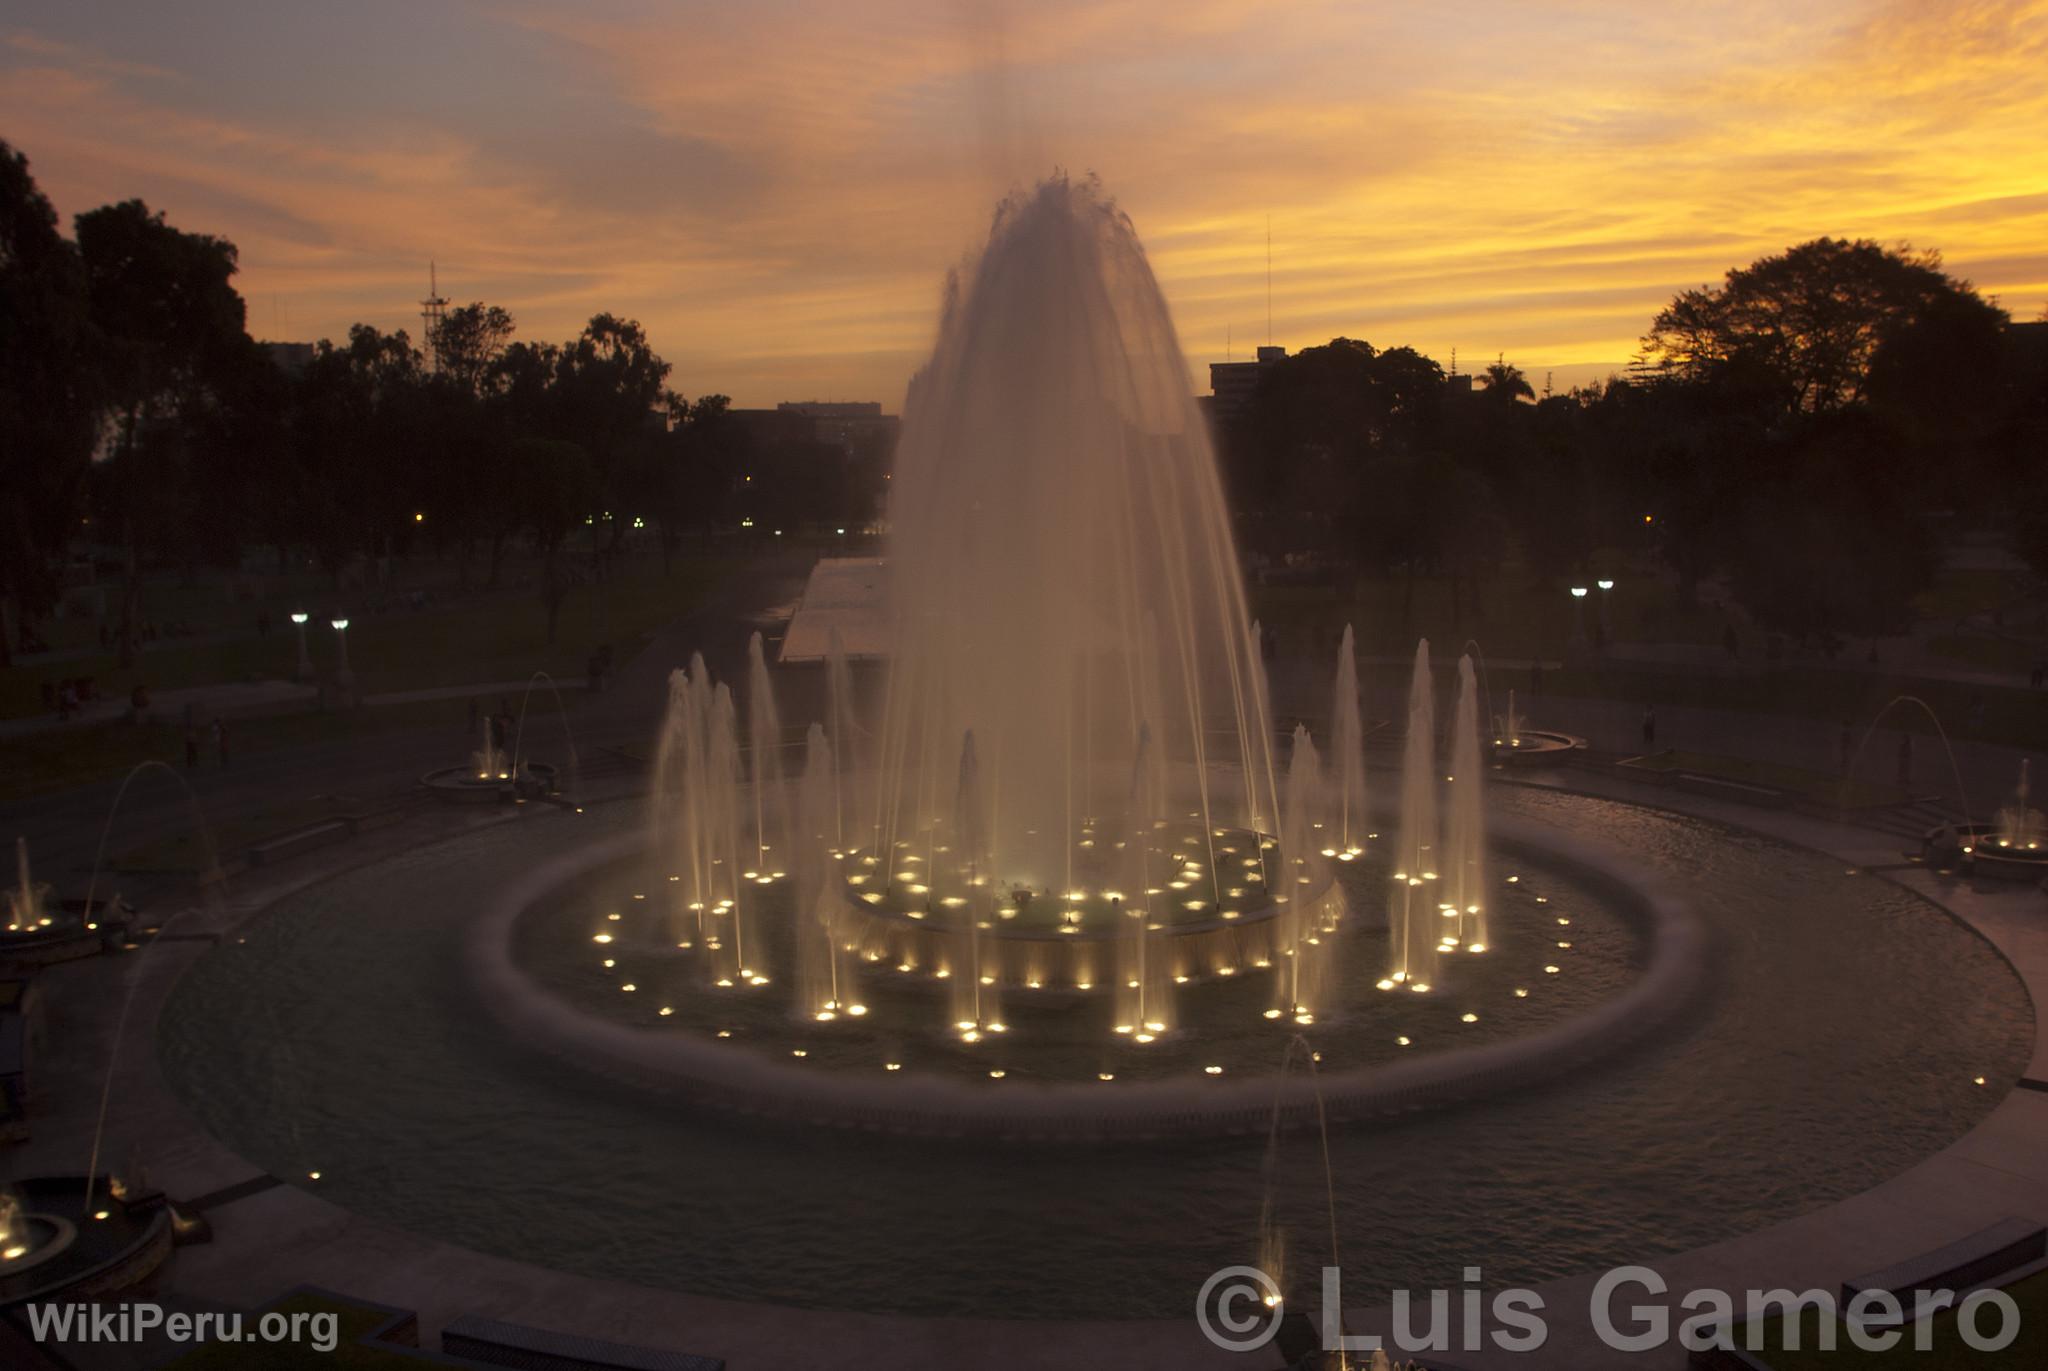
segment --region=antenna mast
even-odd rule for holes
[[[1269,212],[1266,221],[1266,291],[1267,297],[1266,342],[1269,347],[1272,343],[1272,251],[1271,218]]]
[[[449,301],[439,295],[436,264],[430,258],[430,295],[421,302],[424,351],[430,372],[438,373],[441,368],[439,336]]]

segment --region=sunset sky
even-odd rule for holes
[[[1145,240],[1194,369],[1267,340],[1267,221],[1272,239],[1272,341],[1294,348],[1345,334],[1479,366],[1498,354],[1561,386],[1624,364],[1660,303],[1761,254],[1824,233],[1928,246],[2023,319],[2048,302],[2048,0],[1818,0],[1663,5],[1176,0],[756,0],[722,3],[351,0],[351,4],[0,0],[0,135],[22,149],[63,216],[130,195],[239,245],[252,334],[293,339],[339,338],[354,320],[414,329],[432,258],[446,296],[507,305],[526,336],[564,339],[599,309],[642,319],[684,393],[726,392],[744,406],[807,398],[881,399],[892,411],[932,335],[941,276],[982,236],[999,193],[1054,167],[1097,172]]]

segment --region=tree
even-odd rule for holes
[[[560,609],[569,587],[560,562],[564,545],[591,505],[596,486],[594,469],[587,452],[577,444],[555,439],[521,437],[509,447],[507,476],[517,521],[531,535],[543,561],[542,595],[548,618],[547,641],[551,646],[556,640]]]
[[[493,367],[511,339],[516,325],[511,314],[501,307],[476,302],[447,311],[435,332],[433,342],[441,374],[457,387],[473,395],[482,393]]]
[[[1521,369],[1505,363],[1503,355],[1485,369],[1485,394],[1491,399],[1510,404],[1519,399],[1535,399],[1534,391]]]
[[[558,354],[554,384],[554,415],[559,427],[554,436],[578,443],[588,452],[596,481],[597,499],[619,517],[613,521],[609,551],[616,551],[630,522],[625,500],[632,484],[623,459],[628,441],[658,425],[670,365],[653,352],[639,323],[600,313]]]
[[[1885,248],[1872,241],[1819,238],[1729,272],[1723,285],[1682,292],[1657,316],[1642,340],[1644,361],[1666,374],[1694,381],[1730,371],[1747,372],[1768,382],[1783,413],[1820,413],[1839,409],[1865,398],[1873,364],[1883,348],[1913,326],[1944,310],[1979,314],[2002,323],[2004,314],[1978,297],[1968,283],[1943,274],[1939,253]]]
[[[1913,492],[1896,483],[1868,478],[1872,465],[1882,470],[1899,435],[1868,411],[1854,410],[1814,418],[1773,442],[1789,449],[1755,474],[1729,561],[1730,583],[1738,601],[1758,625],[1831,649],[1841,634],[1874,636],[1899,632],[1910,619],[1910,601],[1932,584],[1936,561],[1932,541]]]
[[[354,557],[385,552],[419,506],[423,474],[433,466],[424,440],[423,358],[404,331],[386,335],[370,325],[357,324],[342,348],[324,340],[299,379],[293,423],[293,458],[299,490],[298,534],[312,547],[324,570],[337,578]]]
[[[104,394],[112,410],[112,461],[129,466],[117,479],[131,494],[120,502],[117,531],[128,550],[120,627],[121,665],[133,665],[140,595],[140,546],[175,538],[176,499],[157,498],[171,492],[190,435],[184,430],[209,401],[211,389],[247,346],[243,302],[230,283],[237,269],[236,248],[224,239],[177,230],[137,199],[82,213],[76,220],[77,245],[83,262],[92,317],[99,333]]]
[[[32,179],[27,158],[0,140],[0,452],[5,458],[5,514],[0,516],[0,668],[12,664],[13,632],[27,638],[32,621],[50,610],[60,592],[60,565],[84,515],[86,481],[97,429],[98,391],[89,299],[83,267],[75,247],[59,235],[55,210]]]

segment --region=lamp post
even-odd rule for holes
[[[306,630],[309,616],[305,611],[294,612],[289,616],[297,632],[298,658],[295,678],[302,681],[311,680],[313,673],[309,654]]]
[[[1611,638],[1611,625],[1608,606],[1609,594],[1616,584],[1613,579],[1598,579],[1595,584],[1601,593],[1599,599],[1599,618],[1600,640],[1603,650]]]
[[[1584,586],[1574,586],[1569,589],[1574,602],[1575,615],[1572,642],[1575,647],[1583,647],[1586,640],[1586,631],[1585,618],[1583,610],[1584,602],[1590,591]]]
[[[336,617],[329,622],[337,635],[339,665],[336,676],[337,684],[345,689],[352,685],[352,675],[349,665],[346,643],[346,631],[349,626],[349,620],[345,617]]]

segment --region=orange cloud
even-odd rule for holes
[[[1486,8],[1460,19],[1351,4],[1048,0],[1031,6],[900,0],[853,7],[789,0],[687,11],[623,0],[573,10],[509,1],[441,9],[424,37],[398,11],[364,10],[346,38],[264,9],[211,50],[54,15],[0,39],[0,123],[66,214],[130,194],[238,243],[256,331],[336,337],[354,320],[408,326],[432,256],[451,295],[506,303],[529,335],[564,337],[600,308],[641,317],[688,391],[723,390],[747,405],[812,395],[896,400],[931,335],[941,274],[975,243],[1001,190],[1054,165],[1100,172],[1145,238],[1195,366],[1265,336],[1269,215],[1274,338],[1295,347],[1342,333],[1480,359],[1501,350],[1532,371],[1625,361],[1652,313],[1676,291],[1816,233],[1856,234],[1943,248],[1951,268],[2028,316],[2048,297],[2048,84],[2048,0],[1696,5],[1681,12],[1574,3]],[[293,44],[315,57],[270,77]]]

